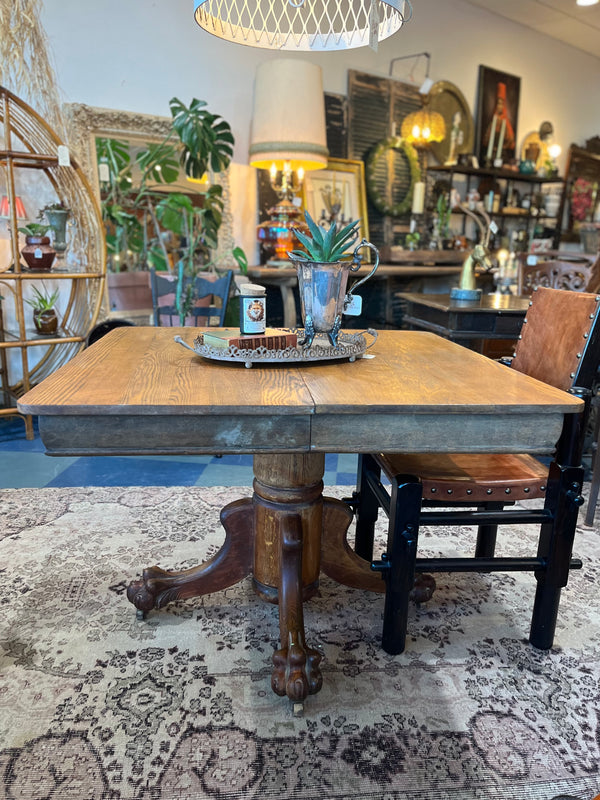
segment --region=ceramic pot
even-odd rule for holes
[[[46,210],[45,214],[53,232],[53,246],[57,253],[62,253],[67,249],[66,234],[66,228],[67,222],[70,212],[62,209],[53,209],[51,210]]]
[[[58,318],[55,309],[48,309],[42,311],[34,310],[33,314],[33,318],[36,329],[39,333],[46,334],[52,334],[56,333],[58,325]]]
[[[21,253],[29,268],[36,271],[50,271],[56,255],[55,249],[50,244],[50,239],[45,236],[26,236],[26,244]]]

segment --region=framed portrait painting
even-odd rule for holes
[[[342,226],[360,218],[360,238],[368,238],[368,225],[366,201],[364,166],[363,161],[330,158],[325,169],[310,171],[305,174],[302,192],[302,199],[304,207],[316,222],[328,228],[331,221]]]
[[[517,157],[516,144],[520,90],[520,78],[480,64],[478,80],[478,96],[476,120],[476,152],[481,166],[501,166]]]

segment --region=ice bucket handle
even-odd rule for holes
[[[364,247],[370,248],[374,253],[375,259],[373,267],[369,273],[363,278],[355,283],[346,294],[345,304],[350,301],[352,293],[361,285],[373,276],[379,265],[379,251],[373,244],[364,239],[362,239],[360,243],[355,249],[353,253],[353,266],[350,267],[350,271],[353,272],[357,271],[362,265],[362,260],[358,251]]]

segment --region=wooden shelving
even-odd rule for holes
[[[0,86],[0,123],[5,149],[0,150],[0,163],[7,181],[3,193],[8,194],[9,210],[8,234],[11,248],[11,266],[0,273],[0,383],[2,398],[0,416],[17,415],[16,402],[19,397],[76,354],[85,344],[88,335],[97,320],[103,298],[106,269],[104,237],[100,210],[89,181],[71,156],[69,164],[59,164],[58,147],[65,144],[35,111],[6,89]],[[30,271],[23,266],[20,251],[16,198],[21,192],[21,170],[42,170],[58,200],[70,209],[73,225],[70,245],[73,257],[68,263],[63,259],[57,261],[50,272]],[[56,282],[60,290],[61,317],[57,334],[41,335],[35,331],[31,318],[31,310],[26,301],[30,287],[49,280]],[[24,416],[27,438],[33,438],[32,417]]]

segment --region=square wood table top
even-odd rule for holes
[[[551,452],[560,434],[564,414],[581,411],[582,401],[431,333],[415,331],[381,331],[366,356],[350,363],[346,360],[245,367],[238,363],[215,362],[195,355],[173,340],[177,334],[191,345],[199,330],[188,328],[122,327],[111,331],[24,395],[18,403],[20,412],[39,415],[40,434],[49,454],[168,454],[298,452],[372,452],[378,449],[414,452]]]

